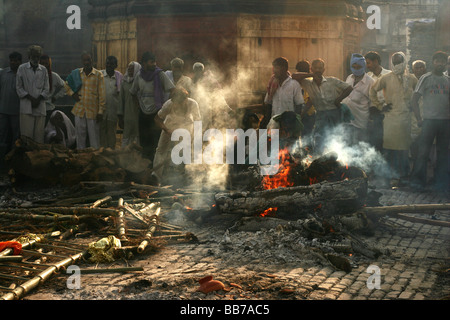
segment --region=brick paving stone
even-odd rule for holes
[[[405,264],[400,263],[396,263],[392,268],[394,270],[399,271],[403,271],[405,268],[406,267]]]
[[[304,271],[304,269],[302,268],[295,268],[297,269],[293,269],[289,271],[289,274],[299,275],[303,273]]]
[[[331,283],[323,282],[325,283],[320,284],[318,287],[319,290],[323,290],[326,291],[330,290],[333,286],[335,284]]]
[[[388,275],[390,276],[386,276],[384,279],[383,283],[390,284],[394,284],[397,279],[397,277],[396,276],[392,276]]]
[[[353,294],[358,292],[361,288],[366,286],[367,285],[365,281],[355,281],[352,285],[347,288],[347,290],[348,292]]]
[[[387,293],[385,297],[387,299],[397,299],[401,292],[399,291],[390,291],[392,292]]]
[[[322,300],[325,294],[322,292],[324,291],[316,290],[312,292],[308,297],[308,299],[317,300]]]
[[[347,287],[354,283],[354,279],[345,278],[343,279],[339,282],[339,285],[346,287]]]
[[[324,268],[317,273],[317,275],[322,276],[329,277],[334,271],[335,270],[329,267],[325,267],[327,268]]]
[[[414,294],[414,292],[408,291],[403,291],[399,296],[398,298],[403,300],[407,300],[411,299],[411,298]]]
[[[345,286],[337,284],[338,285],[335,285],[330,289],[331,291],[340,292],[344,291],[347,287],[348,286]]]
[[[337,299],[338,300],[352,300],[353,295],[345,292],[341,294],[340,294]]]
[[[421,293],[416,293],[412,299],[413,300],[425,300],[425,296]]]
[[[323,296],[324,300],[336,300],[339,295],[339,293],[336,293],[331,292],[327,293],[324,297]]]
[[[379,300],[383,299],[386,295],[386,292],[381,290],[373,290],[371,294],[369,295],[369,299]]]

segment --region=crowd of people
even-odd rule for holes
[[[0,153],[3,158],[21,135],[42,143],[60,143],[69,148],[117,148],[117,128],[123,129],[121,148],[133,143],[141,145],[143,156],[152,160],[155,177],[162,179],[170,154],[171,135],[175,129],[184,128],[191,130],[195,121],[202,121],[204,131],[209,128],[224,129],[236,114],[229,106],[221,92],[221,84],[201,62],[194,63],[191,77],[184,74],[184,61],[178,57],[172,60],[168,72],[159,68],[154,53],[145,52],[140,62],[131,61],[124,75],[119,71],[117,57],[107,56],[104,71],[94,68],[92,56],[86,52],[81,55],[82,67],[73,70],[64,80],[52,70],[51,58],[44,54],[41,47],[34,45],[28,49],[28,62],[23,63],[21,54],[15,51],[9,55],[10,66],[0,71]],[[410,73],[405,53],[399,52],[392,55],[390,71],[382,67],[380,55],[373,51],[363,55],[356,53],[351,56],[350,66],[351,74],[344,80],[325,75],[326,62],[319,58],[312,61],[303,60],[296,63],[295,72],[289,73],[289,61],[281,56],[272,62],[273,73],[268,82],[264,103],[263,118],[249,112],[236,122],[240,128],[279,128],[282,136],[295,139],[314,154],[324,153],[328,136],[339,126],[344,127],[345,140],[351,145],[366,143],[382,153],[390,168],[389,179],[391,183],[406,183],[418,189],[427,185],[427,171],[430,161],[435,168],[432,186],[440,190],[449,188],[450,109],[449,104],[449,55],[441,51],[434,53],[429,73],[425,62],[421,60],[414,61]],[[55,100],[67,95],[73,99],[73,122],[62,112],[55,109]]]
[[[364,55],[356,53],[351,55],[350,66],[351,74],[344,80],[325,75],[325,61],[319,58],[310,62],[303,60],[296,63],[296,72],[291,74],[289,70],[288,59],[278,58],[273,61],[273,75],[268,84],[265,99],[267,117],[274,119],[281,119],[280,114],[300,115],[302,127],[301,137],[303,144],[311,148],[312,152],[320,155],[325,151],[327,139],[337,134],[350,146],[363,143],[379,151],[388,165],[388,171],[383,178],[391,186],[409,186],[416,189],[422,190],[427,186],[439,191],[449,191],[450,112],[449,99],[449,55],[441,50],[432,55],[432,66],[428,73],[426,64],[422,59],[412,62],[412,73],[409,72],[406,56],[401,52],[394,53],[391,58],[391,71],[382,67],[380,54],[372,51]],[[267,126],[271,128],[282,127],[269,122]],[[429,168],[434,171],[430,176]]]

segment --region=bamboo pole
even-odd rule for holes
[[[128,212],[135,218],[143,224],[146,224],[144,225],[148,226],[148,224],[139,213],[134,210],[126,203],[124,205],[124,209]]]
[[[450,222],[448,221],[435,220],[417,217],[413,217],[404,213],[422,213],[433,212],[439,210],[450,210],[450,203],[445,203],[443,204],[425,204],[403,205],[392,206],[378,207],[365,207],[360,210],[368,215],[382,216],[389,215],[389,216],[405,220],[416,223],[420,223],[433,225],[445,227],[450,227]]]
[[[31,255],[36,255],[50,257],[63,258],[67,257],[61,255],[49,253],[45,253],[37,251],[29,250],[21,250],[25,253],[27,253]]]
[[[440,210],[450,210],[450,203],[444,203],[442,204],[423,204],[401,205],[392,206],[374,207],[365,207],[360,210],[366,213],[380,214],[399,213],[405,213],[426,212]]]
[[[14,256],[0,256],[0,262],[21,262],[23,258],[23,256],[20,256],[16,255]]]
[[[124,219],[123,200],[123,198],[120,198],[119,201],[119,209],[117,212],[117,222],[118,236],[121,241],[127,241],[126,234],[125,224]]]
[[[29,280],[29,278],[18,276],[16,276],[5,274],[0,273],[0,278],[6,279],[19,280],[25,281]]]
[[[25,243],[22,243],[22,249],[24,249],[28,248],[32,246],[36,243],[41,241],[42,239],[39,237],[35,238],[37,239],[33,239]],[[6,249],[0,252],[0,257],[4,256],[8,256],[12,254],[14,249],[12,248],[6,248]]]
[[[0,286],[0,290],[7,291],[13,291],[13,289],[8,287]]]
[[[16,220],[25,220],[42,221],[65,222],[78,223],[79,221],[82,217],[68,215],[64,215],[58,216],[59,215],[52,216],[48,215],[36,214],[27,213],[25,214],[0,212],[0,217]]]
[[[5,300],[17,300],[21,298],[29,292],[41,284],[49,279],[53,274],[61,269],[66,267],[74,263],[78,260],[84,257],[87,253],[87,251],[69,257],[63,260],[52,266],[40,273],[30,280],[20,285],[16,288],[10,292],[0,297],[0,299]]]
[[[105,197],[94,202],[94,204],[89,208],[96,208],[105,203],[110,202],[108,201],[112,200],[112,197],[108,195],[108,196]]]
[[[4,210],[10,213],[27,213],[32,212],[36,214],[51,213],[57,213],[65,215],[102,215],[106,216],[115,215],[117,209],[105,208],[101,208],[93,207],[95,208],[87,207],[39,207],[37,208],[15,208]]]
[[[73,248],[62,246],[53,245],[40,243],[36,245],[40,247],[45,247],[59,249],[67,250],[72,251],[80,252],[80,249]]]
[[[146,248],[151,240],[155,231],[157,227],[159,215],[161,210],[160,206],[156,211],[154,215],[152,217],[149,224],[149,227],[145,236],[145,240],[142,241],[138,247],[137,250],[138,253],[142,253]]]
[[[39,270],[34,268],[24,267],[25,266],[20,266],[9,264],[4,264],[6,265],[0,264],[0,267],[9,268],[19,269],[27,271],[38,272]]]

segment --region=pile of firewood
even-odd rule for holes
[[[75,150],[69,149],[61,145],[53,144],[41,144],[22,136],[16,143],[15,147],[5,158],[9,171],[9,175],[12,183],[18,182],[21,178],[34,179],[47,184],[61,184],[67,186],[75,185],[82,181],[113,181],[117,182],[132,181],[145,184],[151,184],[155,182],[151,174],[151,161],[142,157],[140,147],[136,145],[131,145],[124,149],[114,150],[108,148]]]

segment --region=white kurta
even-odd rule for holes
[[[366,73],[363,78],[354,86],[355,79],[354,75],[350,75],[345,81],[354,88],[353,89],[349,96],[345,98],[342,102],[347,105],[350,109],[354,118],[350,123],[354,126],[361,129],[367,129],[369,118],[369,110],[371,103],[369,93],[371,87],[375,81]]]
[[[411,126],[410,103],[414,89],[417,83],[416,76],[409,74],[405,76],[409,78],[408,90],[405,93],[402,83],[398,76],[391,72],[378,79],[370,90],[370,98],[373,105],[382,111],[383,105],[379,99],[377,93],[382,90],[383,91],[386,104],[392,104],[392,110],[384,113],[385,117],[383,121],[383,148],[393,150],[408,150],[411,143]]]

